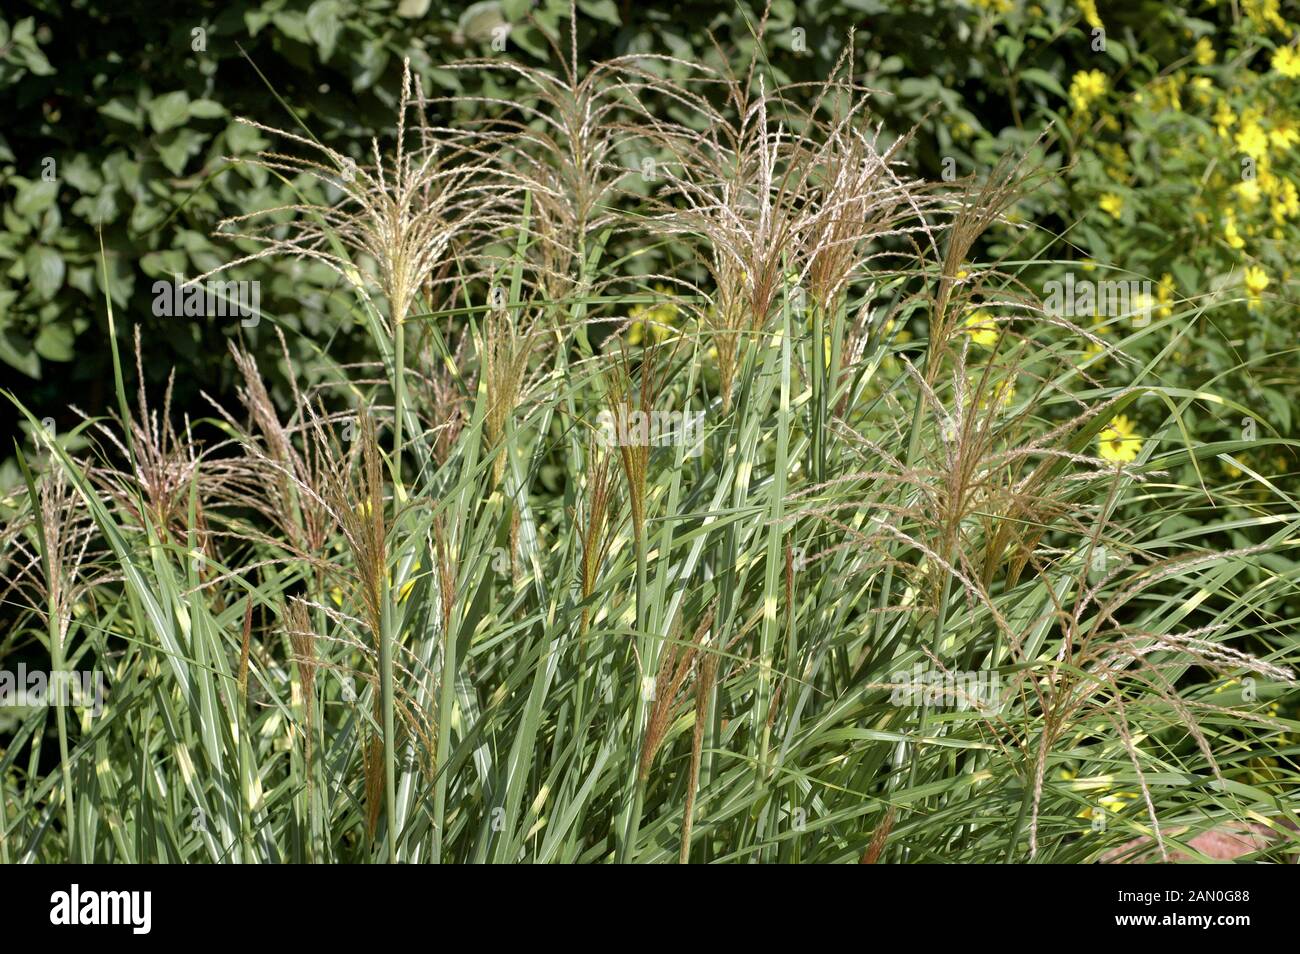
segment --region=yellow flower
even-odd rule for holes
[[[963,325],[963,330],[971,339],[973,343],[981,347],[992,348],[996,345],[999,337],[996,324],[988,311],[984,309],[978,309],[967,317]]]
[[[1175,292],[1175,284],[1172,274],[1166,273],[1161,276],[1157,289],[1157,299],[1159,303],[1157,310],[1157,317],[1166,318],[1172,315]]]
[[[1114,218],[1118,220],[1121,216],[1123,208],[1123,198],[1113,193],[1106,193],[1099,199],[1099,206],[1101,210],[1108,213]]]
[[[1207,37],[1202,37],[1195,46],[1193,51],[1196,61],[1200,65],[1205,66],[1213,64],[1216,58],[1216,53],[1212,41]]]
[[[1296,216],[1300,211],[1300,195],[1295,184],[1287,179],[1282,179],[1271,209],[1271,213],[1274,221],[1280,224],[1287,218]]]
[[[1225,214],[1224,236],[1227,243],[1232,249],[1240,249],[1244,247],[1245,243],[1238,232],[1234,210],[1228,209]]]
[[[1181,111],[1182,107],[1180,95],[1181,81],[1177,75],[1170,75],[1152,82],[1151,89],[1155,103],[1155,108],[1176,111]]]
[[[647,339],[646,331],[657,342],[662,341],[671,334],[678,318],[678,307],[670,301],[654,305],[635,304],[629,311],[629,318],[633,319],[628,334],[628,344],[635,346],[640,344]],[[671,293],[665,286],[658,284],[653,288],[657,294],[666,296]]]
[[[1108,165],[1106,169],[1107,174],[1114,182],[1126,182],[1128,177],[1125,171],[1128,161],[1128,155],[1121,144],[1113,142],[1098,143],[1096,147],[1097,152],[1107,160]]]
[[[1300,54],[1292,47],[1283,47],[1276,50],[1272,58],[1272,66],[1275,71],[1284,76],[1290,78],[1300,77]]]
[[[1137,792],[1124,792],[1120,791],[1110,795],[1103,796],[1100,800],[1101,806],[1109,812],[1113,814],[1117,813],[1123,810],[1127,803],[1138,798]]]
[[[1105,459],[1114,462],[1129,462],[1135,460],[1141,451],[1142,439],[1137,433],[1134,426],[1125,415],[1118,415],[1098,435],[1099,454]]]
[[[1213,117],[1219,135],[1226,137],[1237,120],[1237,116],[1225,98],[1219,102]]]
[[[1243,204],[1250,206],[1257,204],[1260,200],[1261,196],[1261,191],[1260,184],[1257,178],[1243,180],[1236,185],[1236,190]]]
[[[1076,4],[1081,14],[1090,27],[1098,29],[1103,28],[1104,25],[1098,14],[1096,6],[1095,0],[1076,0]]]
[[[884,323],[882,330],[882,336],[886,338],[890,338],[899,343],[906,343],[912,340],[912,332],[906,328],[902,328],[895,333],[897,324],[895,319],[891,318]],[[959,272],[959,279],[965,273]]]
[[[1244,270],[1243,281],[1248,297],[1248,306],[1253,309],[1260,304],[1262,294],[1269,284],[1269,278],[1262,268],[1258,266],[1249,266]]]
[[[338,586],[333,586],[330,591],[330,597],[340,608],[343,604],[343,590]]]
[[[1091,819],[1098,816],[1112,815],[1121,813],[1129,803],[1138,798],[1138,792],[1120,792],[1101,795],[1098,800],[1099,804],[1096,808],[1089,806],[1080,810],[1075,817],[1086,819]]]
[[[1008,408],[1014,403],[1016,395],[1016,383],[1014,378],[1007,378],[991,384],[989,390],[980,394],[978,401],[978,405],[981,410],[986,410],[991,406],[996,410],[1002,410]]]
[[[955,140],[962,142],[969,141],[975,134],[975,129],[964,121],[956,118],[946,118],[945,120],[951,128],[951,133]]]
[[[1140,292],[1134,295],[1130,311],[1128,316],[1135,327],[1142,327],[1146,322],[1151,312],[1156,309],[1156,300],[1149,294],[1145,292]]]
[[[1300,141],[1300,129],[1292,118],[1282,118],[1274,122],[1268,134],[1270,144],[1279,150],[1286,150]]]
[[[1286,21],[1280,16],[1279,7],[1279,0],[1243,0],[1243,11],[1248,19],[1252,21],[1258,27],[1265,28],[1270,26],[1285,34],[1289,32],[1289,27]]]
[[[1243,124],[1235,139],[1235,144],[1238,151],[1259,161],[1266,160],[1268,147],[1268,137],[1262,127],[1257,122],[1251,121]]]
[[[1076,112],[1086,113],[1093,102],[1105,95],[1107,88],[1107,77],[1100,70],[1078,71],[1072,77],[1069,90],[1069,96]]]

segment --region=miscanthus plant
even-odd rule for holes
[[[1297,501],[1260,475],[1244,516],[1199,480],[1200,467],[1244,443],[1196,444],[1181,423],[1191,408],[1216,404],[1250,416],[1230,395],[1162,385],[1162,357],[1146,363],[1043,307],[1015,256],[975,261],[985,230],[1004,222],[1039,173],[1010,159],[961,183],[926,183],[907,171],[908,140],[880,129],[847,61],[819,87],[781,88],[758,62],[735,74],[692,65],[692,81],[669,86],[648,56],[583,67],[560,50],[559,74],[530,73],[532,102],[474,101],[481,118],[454,131],[432,125],[417,78],[407,75],[395,135],[364,164],[288,132],[256,163],[297,183],[317,179],[335,200],[253,215],[227,229],[243,260],[310,257],[339,271],[375,344],[374,365],[310,374],[283,359],[295,400],[274,405],[253,357],[232,346],[241,406],[177,421],[164,400],[126,387],[132,356],[116,356],[118,413],[56,436],[32,418],[25,485],[6,490],[2,573],[14,625],[0,643],[0,660],[47,658],[50,673],[98,670],[106,687],[99,706],[8,705],[0,710],[0,850],[5,861],[400,862],[1076,862],[1197,856],[1198,833],[1250,830],[1256,857],[1282,861],[1295,853],[1296,725],[1279,706],[1294,698]],[[1088,373],[1101,353],[1130,370],[1124,388],[1102,387]],[[1125,422],[1138,404],[1161,428],[1139,435]],[[647,248],[666,250],[650,275],[636,261]],[[1227,530],[1250,533],[1252,546],[1223,548]],[[649,190],[644,168],[623,155],[655,156]]]

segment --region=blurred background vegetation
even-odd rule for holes
[[[269,144],[236,115],[281,127],[301,122],[330,146],[362,159],[372,136],[389,136],[402,58],[409,56],[432,94],[475,92],[517,102],[530,94],[506,71],[439,69],[473,55],[557,66],[552,44],[567,46],[568,0],[491,0],[467,5],[428,0],[237,0],[220,3],[10,0],[0,20],[0,383],[61,430],[106,409],[112,392],[100,244],[102,240],[121,342],[137,325],[144,334],[147,384],[158,387],[176,369],[175,412],[208,414],[202,391],[225,403],[234,384],[225,339],[242,335],[285,401],[288,389],[272,326],[285,330],[296,364],[306,372],[367,357],[365,338],[335,276],[322,268],[275,260],[233,270],[226,279],[261,280],[264,321],[254,329],[229,319],[179,321],[153,317],[151,284],[176,273],[191,278],[238,256],[233,244],[211,235],[220,218],[294,202],[291,187],[255,167],[228,163]],[[853,35],[855,75],[875,89],[878,118],[894,134],[921,125],[907,158],[932,179],[987,170],[999,155],[1037,149],[1047,168],[1063,170],[1017,206],[1021,229],[995,230],[987,254],[1034,260],[1031,288],[1074,259],[1103,276],[1152,279],[1163,318],[1179,315],[1170,329],[1137,342],[1137,360],[1173,349],[1167,367],[1191,388],[1212,380],[1267,418],[1263,429],[1290,436],[1298,393],[1290,259],[1300,208],[1294,179],[1300,58],[1294,52],[1295,5],[1263,0],[1191,3],[976,0],[775,0],[763,53],[776,77],[795,81],[824,77]],[[646,51],[717,66],[723,49],[744,63],[761,6],[722,0],[646,4],[615,0],[581,0],[578,61]],[[1241,436],[1240,413],[1196,419],[1188,420],[1204,440]],[[1295,468],[1277,455],[1250,464],[1276,476]],[[1123,385],[1124,368],[1102,359],[1090,371]],[[6,401],[2,430],[16,433],[20,422]],[[653,269],[655,251],[639,267]]]

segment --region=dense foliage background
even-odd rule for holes
[[[228,402],[234,374],[225,358],[225,339],[242,334],[237,322],[174,322],[152,316],[150,283],[178,272],[190,278],[232,258],[232,246],[210,235],[221,217],[291,202],[290,188],[259,170],[226,162],[268,145],[264,137],[232,120],[240,115],[278,126],[299,120],[332,147],[364,159],[372,136],[388,133],[401,59],[409,55],[430,90],[519,97],[510,74],[438,69],[470,55],[493,55],[493,29],[508,24],[508,55],[523,62],[550,63],[568,6],[565,0],[452,3],[319,0],[213,3],[16,1],[0,18],[0,197],[0,385],[23,392],[36,412],[66,428],[76,421],[67,403],[100,414],[111,396],[98,252],[102,235],[122,329],[139,323],[147,335],[152,384],[177,369],[176,408],[200,411],[200,389]],[[1084,258],[1165,283],[1166,293],[1193,300],[1223,289],[1243,299],[1240,307],[1188,328],[1180,350],[1188,361],[1223,373],[1249,362],[1238,385],[1271,409],[1269,425],[1290,434],[1294,396],[1277,354],[1293,345],[1287,249],[1299,214],[1291,158],[1299,136],[1295,60],[1273,61],[1293,32],[1274,3],[1050,2],[778,2],[772,4],[765,56],[774,75],[797,81],[824,77],[854,28],[860,78],[881,91],[875,105],[886,127],[900,133],[920,122],[923,131],[910,155],[920,174],[932,178],[986,169],[1006,150],[1024,152],[1049,125],[1056,136],[1043,151],[1047,165],[1071,164],[1069,174],[1027,197],[1020,211],[1048,240],[1062,232]],[[711,37],[741,60],[752,50],[750,26],[761,11],[724,0],[654,4],[584,0],[578,41],[582,58],[651,51],[714,64],[720,55]],[[340,363],[360,356],[361,336],[329,273],[279,263],[275,274],[248,267],[227,277],[263,280],[262,306],[304,361],[324,350]],[[1242,278],[1252,264],[1268,283],[1257,306],[1247,309]],[[242,331],[260,357],[268,357],[269,327]],[[1243,159],[1259,168],[1256,186],[1243,185]],[[0,417],[9,430],[18,420],[7,406]],[[1239,429],[1239,419],[1202,425]]]

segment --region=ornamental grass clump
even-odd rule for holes
[[[418,296],[449,280],[445,262],[455,244],[493,235],[503,227],[498,211],[518,185],[500,174],[481,136],[429,124],[423,86],[406,60],[403,67],[394,141],[390,151],[381,150],[378,138],[372,140],[369,164],[330,148],[313,137],[242,120],[306,154],[265,151],[243,161],[281,176],[314,182],[323,199],[244,214],[222,221],[218,232],[258,249],[193,280],[195,284],[216,272],[273,256],[309,259],[324,264],[353,286],[366,307],[370,328],[391,379],[396,411],[392,420],[394,456],[400,461],[403,429],[411,425],[406,408],[406,326]],[[387,308],[385,316],[372,307],[368,292],[377,287]]]

